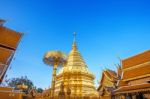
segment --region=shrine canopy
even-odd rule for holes
[[[13,55],[17,48],[18,43],[19,43],[22,36],[22,33],[19,33],[15,31],[5,27],[2,25],[0,25],[0,78],[1,80],[1,76],[2,78],[4,71],[5,73],[8,67],[12,57],[13,57]]]

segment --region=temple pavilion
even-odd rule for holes
[[[103,70],[102,75],[100,82],[100,84],[97,90],[98,90],[100,97],[100,99],[111,99],[113,92],[116,88],[117,80],[118,82],[118,77],[116,72],[109,69],[105,69],[107,70]]]
[[[117,86],[119,87],[114,91],[115,95],[115,99],[146,99],[150,99],[150,50],[144,52],[128,58],[123,60],[122,61],[122,71],[121,80],[119,80]]]
[[[120,59],[121,64],[118,65],[117,70],[117,76],[116,73],[108,69],[103,71],[102,76],[99,87],[98,86],[98,90],[100,97],[100,99],[150,99],[150,50],[148,50],[146,51],[131,57],[121,60]]]
[[[56,78],[55,92],[56,94],[60,94],[60,92],[64,92],[66,96],[67,95],[79,97],[90,96],[98,96],[98,94],[94,85],[94,78],[95,78],[93,74],[88,70],[88,66],[86,64],[77,48],[75,37],[72,45],[72,49],[69,54],[67,60],[67,61],[63,66],[57,75]]]

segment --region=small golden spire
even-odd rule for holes
[[[73,42],[76,42],[76,32],[74,32],[73,35],[74,37]]]
[[[73,35],[73,43],[72,48],[73,50],[77,50],[76,41],[76,32],[74,32]]]

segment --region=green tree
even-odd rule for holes
[[[38,93],[42,93],[43,91],[43,89],[42,88],[38,88],[36,89]]]
[[[25,90],[23,91],[27,93],[28,93],[28,91],[34,87],[34,85],[32,81],[27,78],[27,76],[22,77],[24,76],[20,77],[21,78],[14,78],[8,79],[7,85],[11,87],[15,87],[13,88],[18,89],[17,86],[20,85],[24,84],[25,85],[29,87]]]

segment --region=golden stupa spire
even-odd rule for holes
[[[73,38],[74,41],[72,42],[76,42],[76,32],[73,33],[74,39]]]
[[[72,97],[76,96],[80,96],[78,97],[89,95],[89,91],[91,96],[91,94],[94,94],[94,96],[97,92],[94,85],[94,78],[95,78],[93,74],[89,71],[87,66],[85,62],[77,48],[76,43],[76,34],[74,31],[73,36],[73,40],[72,49],[68,55],[67,62],[65,66],[63,67],[62,68],[58,74],[57,75],[56,88],[55,92],[58,93],[61,91],[61,83],[63,80],[64,84],[64,89],[67,90],[68,90],[69,87],[71,91],[71,97],[74,96]]]
[[[72,48],[73,50],[77,50],[76,41],[76,32],[74,32],[73,35],[73,43]]]

